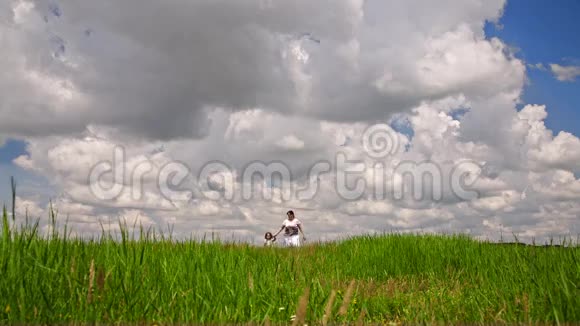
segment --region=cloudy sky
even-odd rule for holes
[[[8,0],[0,3],[0,38],[2,46],[0,82],[0,152],[1,200],[8,203],[10,175],[18,180],[17,220],[23,221],[25,214],[46,221],[49,200],[78,235],[93,235],[104,227],[115,231],[118,219],[166,230],[170,224],[179,237],[214,232],[226,237],[258,242],[264,232],[278,229],[288,208],[296,212],[311,239],[334,239],[351,235],[385,231],[466,233],[482,239],[514,238],[542,241],[550,237],[577,236],[580,232],[580,87],[580,49],[575,32],[580,28],[580,3],[575,0],[561,0],[556,5],[539,0],[406,0],[234,1],[212,0],[126,0],[122,1]],[[422,196],[396,198],[390,190],[414,183],[398,173],[402,161],[438,167],[444,185],[464,161],[480,168],[469,177],[470,196],[461,197],[445,188],[440,199],[426,185]],[[244,172],[255,162],[284,164],[290,170],[292,188],[315,187],[309,198],[283,198],[283,181],[244,178]],[[338,176],[346,170],[335,161],[341,155],[363,169],[347,181],[350,187],[361,181],[365,191],[355,198],[346,198],[337,190]],[[393,143],[386,156],[370,156],[364,145],[366,129],[381,124]],[[90,176],[95,167],[105,163],[125,172],[120,178],[105,172],[101,181],[108,187],[119,186],[120,191],[112,199],[96,195]],[[169,173],[168,190],[189,193],[183,198],[169,198],[158,182],[172,163],[189,171],[176,182],[176,173]],[[226,196],[229,189],[241,190],[250,184],[255,194],[246,198]],[[219,162],[228,169],[199,179],[210,162]],[[313,167],[322,162],[329,163],[331,172],[313,174]],[[115,150],[123,148],[123,161],[115,161]],[[384,188],[385,196],[377,196],[377,188]],[[269,198],[261,197],[263,189],[273,195]],[[377,181],[377,164],[384,178]]]

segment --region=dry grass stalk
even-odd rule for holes
[[[105,283],[105,274],[102,268],[99,268],[97,274],[97,288],[101,293],[104,289]]]
[[[94,285],[95,271],[94,263],[94,259],[91,259],[90,267],[89,272],[89,285],[87,297],[87,302],[90,303],[92,302],[92,294]]]
[[[254,282],[251,272],[248,272],[248,286],[249,288],[253,293],[254,289]]]
[[[355,325],[360,326],[364,325],[364,319],[366,315],[366,309],[362,309]]]
[[[298,303],[297,309],[295,315],[296,316],[292,324],[293,326],[302,325],[303,325],[306,317],[308,302],[309,301],[310,289],[308,286],[305,290]]]
[[[75,257],[73,256],[71,260],[70,273],[68,279],[69,288],[71,291],[72,293],[73,289],[73,284],[71,279],[74,277],[75,273]]]
[[[329,319],[331,318],[333,305],[336,297],[337,292],[333,289],[331,292],[330,296],[326,305],[324,314],[323,316],[322,325],[325,326],[327,325]]]
[[[347,314],[351,299],[354,292],[354,290],[356,283],[354,279],[350,282],[350,283],[343,299],[343,302],[338,312],[339,316],[343,316]]]
[[[73,256],[71,260],[70,274],[73,275],[74,275],[75,271],[75,257]]]
[[[530,322],[529,313],[529,301],[527,293],[525,293],[524,292],[523,297],[524,316],[526,322],[528,323]]]

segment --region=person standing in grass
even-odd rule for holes
[[[266,232],[265,237],[264,245],[265,247],[269,247],[273,246],[274,242],[276,241],[276,237],[271,234],[273,233],[269,232]]]
[[[281,228],[274,236],[274,237],[284,230],[285,240],[285,245],[288,247],[300,247],[300,234],[302,234],[302,240],[305,241],[306,239],[303,230],[301,221],[295,217],[294,212],[291,210],[287,212],[287,219],[285,219]]]

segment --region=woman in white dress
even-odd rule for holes
[[[287,219],[285,219],[281,228],[274,236],[274,237],[284,230],[285,242],[286,247],[299,247],[301,243],[300,242],[300,234],[302,234],[302,240],[305,241],[306,239],[303,230],[301,221],[295,217],[294,212],[291,210],[287,212]]]

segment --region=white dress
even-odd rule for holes
[[[297,218],[295,218],[291,221],[287,219],[283,222],[283,226],[285,229],[285,245],[288,247],[298,247],[301,245],[300,241],[300,237],[299,230],[298,226],[301,226],[301,221]]]
[[[299,247],[301,244],[299,235],[293,235],[291,236],[285,237],[285,245],[288,247]]]

